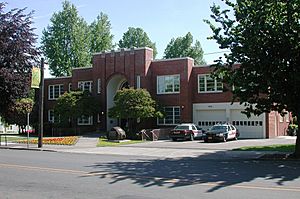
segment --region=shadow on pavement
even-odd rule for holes
[[[277,161],[255,160],[240,160],[212,159],[204,156],[216,156],[221,155],[217,153],[204,155],[194,158],[165,159],[145,160],[140,160],[136,162],[121,162],[101,163],[88,166],[96,170],[88,174],[88,176],[98,176],[101,178],[106,178],[111,179],[111,184],[127,180],[132,180],[134,184],[145,187],[158,186],[164,186],[170,188],[181,187],[189,185],[202,184],[209,184],[210,189],[206,192],[213,192],[223,188],[244,183],[250,182],[256,179],[263,180],[264,182],[269,181],[271,185],[283,186],[287,182],[300,178],[300,162],[296,160],[292,161]]]

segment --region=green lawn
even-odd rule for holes
[[[103,138],[99,138],[99,140],[97,146],[100,147],[106,147],[125,145],[132,144],[141,143],[145,141],[139,140],[128,140],[120,142],[116,142],[108,141],[107,139]]]
[[[21,140],[27,140],[27,137],[25,136],[18,136],[9,135],[5,136],[1,136],[1,142],[5,142],[7,139],[7,142],[11,142]],[[28,139],[33,139],[31,137]]]
[[[287,144],[283,145],[276,145],[260,146],[243,147],[235,149],[232,150],[243,151],[269,151],[286,152],[294,152],[295,148],[295,145],[293,144]]]

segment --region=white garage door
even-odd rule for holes
[[[240,133],[240,138],[265,138],[263,129],[264,127],[263,115],[257,116],[252,115],[250,118],[246,118],[248,117],[246,115],[241,113],[242,110],[231,110],[231,114],[230,121],[234,126],[236,126]]]
[[[226,110],[195,110],[194,113],[193,122],[198,125],[205,130],[209,129],[212,126],[218,123],[225,123],[226,121]]]

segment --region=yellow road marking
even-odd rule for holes
[[[137,178],[152,179],[155,181],[162,181],[166,183],[182,183],[197,184],[199,185],[212,187],[215,186],[225,186],[233,188],[254,189],[262,190],[266,190],[287,191],[300,192],[300,187],[282,186],[271,186],[267,187],[267,186],[242,185],[228,185],[227,183],[223,184],[222,182],[217,183],[204,183],[203,181],[174,178],[168,178],[149,176],[131,175],[127,175],[120,173],[98,172],[88,172],[79,170],[63,169],[54,168],[46,167],[28,166],[24,165],[8,164],[4,164],[0,163],[0,167],[7,168],[14,168],[26,170],[35,170],[52,172],[57,173],[64,173],[80,175],[85,176],[97,176],[102,175],[106,177],[120,178],[122,177],[133,178]]]

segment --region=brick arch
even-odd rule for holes
[[[119,74],[115,74],[109,78],[108,79],[106,86],[106,102],[107,112],[108,112],[109,109],[114,106],[114,102],[113,99],[118,89],[119,90],[125,82],[128,82],[128,80],[125,75]],[[109,131],[112,127],[117,126],[119,125],[119,121],[117,119],[111,118],[110,118],[107,113],[107,129]]]

